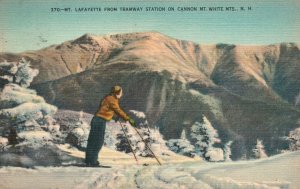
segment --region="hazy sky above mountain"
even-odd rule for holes
[[[300,2],[297,0],[274,0],[259,2],[256,0],[249,1],[243,0],[230,0],[166,1],[162,2],[153,0],[151,1],[95,1],[90,0],[82,1],[75,1],[67,0],[61,1],[55,0],[47,2],[43,0],[0,0],[0,52],[4,51],[9,52],[19,52],[27,50],[36,50],[54,44],[58,44],[68,40],[74,39],[86,33],[98,35],[150,31],[157,31],[174,38],[189,40],[202,44],[223,43],[246,44],[271,44],[283,42],[293,42],[300,43]],[[207,7],[235,7],[237,11],[209,11]],[[143,7],[142,11],[136,12],[120,11],[120,7]],[[151,11],[146,11],[146,7],[165,7],[167,11],[159,12]],[[70,8],[73,12],[51,12],[51,8]],[[102,8],[101,11],[78,12],[79,8]],[[198,11],[179,11],[177,7],[197,7]],[[114,12],[104,11],[104,7],[115,7],[119,10]],[[206,11],[199,11],[199,7],[206,7]],[[175,11],[168,11],[168,7],[174,7]],[[240,11],[240,7],[245,7],[245,11]],[[251,10],[247,9],[251,6]]]

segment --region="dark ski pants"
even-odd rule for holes
[[[106,126],[106,122],[104,119],[94,116],[91,122],[91,127],[89,135],[87,144],[85,161],[86,163],[95,164],[97,163],[98,155],[104,143],[104,138]]]

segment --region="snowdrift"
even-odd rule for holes
[[[163,166],[151,165],[146,167],[139,165],[114,165],[112,169],[68,167],[36,167],[36,169],[30,169],[10,167],[4,167],[0,169],[0,175],[1,179],[0,188],[59,188],[63,189],[70,188],[103,188],[110,189],[119,188],[121,189],[134,188],[154,189],[153,188],[167,189],[171,188],[176,189],[182,188],[189,189],[298,189],[300,185],[300,181],[298,176],[300,173],[300,151],[283,154],[262,160],[234,162],[218,163],[191,162],[185,163],[164,164]],[[115,154],[117,160],[120,154]]]

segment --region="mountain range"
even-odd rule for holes
[[[250,157],[257,139],[262,139],[268,154],[275,154],[288,147],[288,143],[282,138],[288,135],[290,131],[300,126],[300,45],[293,43],[287,43],[268,45],[241,45],[225,44],[203,45],[188,41],[172,38],[157,32],[144,32],[101,36],[86,34],[74,40],[51,46],[35,51],[28,51],[21,53],[0,53],[0,60],[19,61],[23,56],[26,60],[30,60],[33,67],[39,69],[39,75],[33,80],[33,87],[50,103],[55,105],[59,108],[93,113],[97,110],[100,100],[109,93],[111,87],[117,84],[122,86],[124,90],[124,96],[121,101],[121,106],[126,110],[136,110],[145,112],[149,122],[152,127],[158,126],[166,139],[179,137],[184,128],[188,134],[194,122],[201,122],[204,115],[210,120],[214,128],[218,130],[222,142],[233,141],[232,147],[233,159],[245,157]]]

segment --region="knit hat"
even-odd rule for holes
[[[111,90],[111,93],[116,95],[120,94],[120,93],[122,89],[120,86],[116,85],[117,86],[113,86]]]

